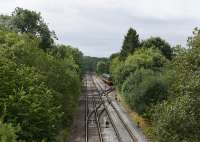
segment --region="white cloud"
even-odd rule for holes
[[[199,7],[200,1],[196,0],[122,0],[51,0],[0,0],[0,13],[11,13],[17,6],[33,10],[40,11],[45,20],[49,23],[49,25],[57,34],[60,40],[59,42],[69,43],[81,49],[86,54],[96,56],[107,56],[112,52],[119,51],[121,46],[124,34],[125,34],[130,26],[133,26],[139,33],[141,38],[146,38],[152,36],[161,36],[173,44],[180,43],[184,44],[188,36],[191,35],[192,30],[195,26],[199,26],[200,20],[200,11]]]

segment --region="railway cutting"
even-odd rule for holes
[[[106,84],[98,77],[94,74],[86,74],[84,80],[84,92],[80,100],[80,111],[78,116],[74,123],[74,127],[72,133],[70,141],[75,142],[147,142],[142,134],[137,128],[130,120],[122,108],[118,104],[114,98],[108,95],[114,90],[114,88]]]

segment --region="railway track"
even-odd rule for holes
[[[98,96],[94,94],[94,88],[91,81],[90,76],[86,76],[86,81],[85,85],[87,90],[87,92],[85,96],[85,141],[87,142],[91,141],[99,142],[103,142],[103,140],[101,130],[98,114],[96,106],[97,106],[99,102],[98,100]]]
[[[116,108],[113,104],[111,100],[108,95],[109,94],[105,94],[105,96],[110,105],[115,112],[117,116],[120,120],[120,121],[124,128],[128,133],[128,134],[130,137],[132,141],[133,142],[138,142],[137,138],[135,137],[133,133],[125,122],[120,114]],[[103,86],[103,82],[102,84],[95,76],[96,82],[96,83],[98,90],[100,90],[102,93],[104,89],[103,88],[104,84]]]
[[[103,88],[103,84],[100,82],[98,80],[94,75],[88,75],[90,74],[86,75],[86,79],[85,84],[87,92],[85,96],[85,142],[138,142],[136,138],[130,129],[124,121],[120,114],[112,103],[110,99],[107,94],[112,91],[112,88],[105,90]],[[103,116],[104,117],[108,118],[109,124],[109,128],[105,127],[105,126],[102,120]],[[109,140],[105,138],[109,135],[110,132],[110,137],[112,137],[113,138]],[[105,132],[109,132],[108,134]]]

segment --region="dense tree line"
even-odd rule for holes
[[[66,141],[76,108],[78,99],[81,89],[82,59],[82,53],[77,49],[70,47],[72,46],[59,45],[55,45],[53,41],[55,33],[50,30],[40,15],[40,13],[19,8],[16,9],[11,16],[6,16],[4,15],[0,16],[0,95],[0,141],[7,142],[23,141],[30,142],[40,142],[42,141],[47,142],[60,141],[58,142]]]
[[[82,64],[83,72],[96,72],[101,73],[101,71],[106,71],[104,70],[108,71],[109,67],[110,66],[106,63],[108,63],[108,59],[107,58],[93,57],[87,56],[83,56]],[[105,64],[106,66],[103,65],[103,67],[102,64]],[[98,67],[99,66],[100,66],[102,67]]]
[[[200,59],[200,32],[198,28],[196,28],[193,35],[188,40],[189,48],[182,48],[178,46],[172,48],[167,42],[159,37],[152,37],[141,42],[138,35],[134,29],[130,29],[125,37],[121,52],[113,55],[110,58],[110,70],[114,83],[131,108],[148,120],[151,125],[150,129],[148,132],[149,138],[154,142],[200,142],[200,123],[199,119],[200,111],[200,97],[199,93],[200,85],[200,65],[199,67]]]
[[[99,60],[101,61],[97,62],[96,69],[97,74],[99,74],[99,75],[104,73],[108,74],[109,73],[109,69],[110,63],[108,59],[103,59],[105,60]]]

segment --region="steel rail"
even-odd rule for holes
[[[85,142],[89,142],[89,131],[88,129],[90,117],[91,117],[93,113],[92,112],[94,112],[94,116],[96,118],[94,118],[95,120],[98,133],[100,142],[103,142],[103,138],[102,136],[100,124],[98,115],[97,108],[101,106],[102,105],[98,106],[97,107],[97,103],[94,95],[88,95],[86,92],[85,99]],[[86,91],[88,91],[88,83],[89,85],[88,81],[92,81],[91,77],[88,74],[86,77]],[[92,104],[93,108],[93,111],[91,112],[89,114],[89,104]],[[89,103],[90,101],[88,100],[90,97],[91,101],[91,103]]]
[[[96,101],[93,96],[93,104],[95,115],[96,123],[98,131],[99,137],[100,142],[103,142],[103,137],[102,136],[100,124],[98,116],[98,113],[96,109]]]
[[[131,137],[131,138],[134,142],[138,142],[137,138],[136,138],[130,129],[124,121],[119,113],[119,112],[113,104],[111,100],[110,102],[110,97],[109,99],[108,95],[105,95],[108,100],[115,111],[117,115],[122,123],[124,127],[127,131]],[[102,85],[101,87],[99,80],[98,82],[96,81],[97,82],[99,87],[100,87],[101,90],[103,90]]]
[[[85,94],[85,142],[88,142],[88,97],[87,94]],[[89,80],[87,79],[88,76],[86,75],[86,84],[85,86],[87,91],[88,84],[87,81]],[[86,92],[85,92],[86,93]]]
[[[98,93],[99,93],[99,97],[100,99],[103,103],[104,108],[109,119],[114,130],[116,135],[119,142],[123,142],[121,137],[120,136],[120,135],[115,125],[113,120],[112,119],[107,107],[104,100],[103,99],[101,95],[101,93],[98,88],[94,80],[94,77],[93,80],[92,80],[96,88]]]

